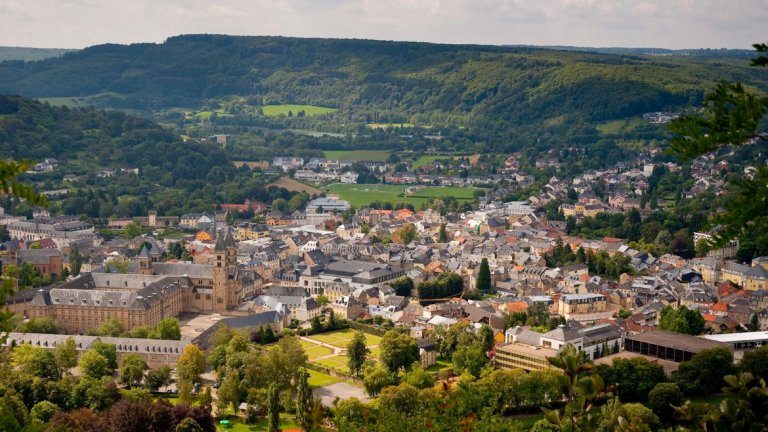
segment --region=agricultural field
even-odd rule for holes
[[[342,151],[333,150],[323,152],[326,159],[335,159],[347,161],[368,161],[381,162],[386,161],[391,152],[384,150],[340,150]]]
[[[309,117],[317,115],[328,114],[337,111],[337,109],[325,107],[306,105],[282,104],[284,105],[267,105],[262,107],[263,114],[268,117],[275,117],[283,115],[288,116],[289,112],[295,117],[300,111],[304,111],[305,115]]]
[[[473,200],[475,188],[449,187],[432,186],[419,188],[414,191],[414,186],[402,185],[360,184],[333,184],[323,189],[329,194],[337,195],[342,199],[349,201],[353,207],[366,206],[375,201],[412,204],[417,207],[431,198],[450,196],[460,199]],[[406,190],[411,190],[414,192],[406,193]]]
[[[282,177],[276,181],[269,184],[266,186],[276,186],[280,188],[284,188],[290,191],[302,192],[306,192],[310,195],[316,195],[322,193],[319,189],[305,184],[294,179],[287,177]]]
[[[641,118],[637,117],[632,118],[609,121],[597,124],[596,128],[600,134],[618,134],[632,131],[643,123]]]

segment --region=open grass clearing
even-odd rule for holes
[[[387,160],[391,152],[384,150],[327,150],[323,152],[326,159],[333,159],[347,161],[365,161],[382,162]]]
[[[406,189],[412,189],[414,186],[400,185],[362,184],[333,184],[323,188],[328,194],[337,195],[342,199],[350,202],[352,206],[357,207],[366,206],[375,201],[411,204],[418,208],[423,203],[432,198],[449,197],[454,197],[461,200],[473,200],[475,188],[431,186],[420,187],[410,195],[406,195]]]
[[[271,186],[275,186],[279,188],[284,188],[290,191],[301,192],[305,192],[311,195],[316,195],[322,193],[319,189],[305,184],[294,179],[287,177],[281,177],[280,179],[267,185],[267,187]]]
[[[299,112],[303,111],[305,115],[309,117],[317,115],[328,114],[338,110],[334,108],[323,107],[310,105],[282,104],[280,105],[267,105],[262,107],[262,111],[266,117],[289,116],[289,111],[292,116],[296,117]]]
[[[618,134],[631,131],[642,124],[642,119],[638,117],[634,117],[632,118],[615,120],[603,122],[596,125],[597,130],[601,134]]]

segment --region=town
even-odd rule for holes
[[[148,369],[175,368],[190,345],[210,353],[222,344],[217,335],[231,330],[264,347],[282,338],[299,337],[316,394],[328,408],[339,398],[355,397],[365,402],[382,390],[372,382],[391,332],[412,342],[417,352],[416,363],[435,380],[453,381],[468,373],[479,377],[481,371],[448,345],[449,334],[464,333],[483,342],[476,365],[503,370],[545,371],[555,367],[548,361],[568,346],[576,347],[591,361],[603,365],[635,358],[659,366],[669,378],[698,353],[720,347],[739,359],[768,341],[768,257],[754,257],[748,265],[737,260],[738,240],[712,251],[697,247],[702,240],[712,239],[712,232],[693,232],[698,254],[676,255],[666,239],[653,247],[623,238],[573,235],[582,222],[607,214],[638,223],[658,208],[673,206],[675,200],[648,193],[652,183],[682,170],[675,162],[653,162],[653,151],[615,166],[562,179],[553,174],[538,194],[511,202],[503,198],[532,184],[535,176],[520,170],[519,154],[509,155],[495,174],[481,177],[423,174],[430,171],[461,172],[472,167],[468,158],[431,163],[410,172],[395,172],[392,163],[357,161],[390,184],[460,187],[480,185],[486,188],[465,211],[443,211],[391,203],[379,208],[356,206],[334,194],[312,197],[300,212],[283,213],[259,201],[214,206],[212,211],[164,217],[152,210],[144,217],[109,219],[107,228],[122,234],[105,241],[98,228],[73,216],[53,216],[44,208],[36,206],[31,219],[3,214],[1,221],[9,239],[1,246],[4,274],[18,276],[19,290],[5,303],[22,320],[4,343],[55,350],[72,337],[80,354],[104,343],[113,344],[118,361],[139,355]],[[339,160],[278,157],[269,167],[303,182],[357,184],[357,173],[343,170],[353,165]],[[692,188],[678,191],[678,200],[723,193],[728,160],[708,155],[692,162]],[[224,411],[229,397],[220,393],[226,376],[214,366],[194,388],[207,387]],[[363,334],[369,362],[355,370],[350,359],[354,332]],[[168,377],[161,383],[167,391],[189,393],[181,377]],[[177,327],[168,340],[147,335],[170,322]],[[557,169],[562,165],[555,157],[536,162],[536,169]],[[247,399],[237,398],[237,413],[251,419]]]

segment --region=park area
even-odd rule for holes
[[[342,199],[350,202],[352,206],[357,207],[366,206],[375,201],[411,204],[417,208],[430,199],[445,197],[453,197],[459,200],[474,200],[474,193],[477,188],[463,187],[421,186],[370,184],[332,184],[324,189],[326,193],[337,195]]]
[[[343,329],[330,332],[317,334],[302,338],[301,343],[307,355],[310,362],[344,373],[350,373],[347,364],[346,348],[356,331],[352,329]],[[367,347],[370,351],[369,358],[374,359],[378,359],[380,351],[379,346],[381,341],[381,337],[368,333],[364,333]]]

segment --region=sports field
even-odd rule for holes
[[[327,150],[323,152],[326,159],[335,159],[347,161],[364,161],[381,162],[386,161],[390,154],[390,152],[385,150]]]
[[[435,198],[452,196],[460,200],[473,200],[476,188],[446,187],[439,186],[419,187],[414,190],[414,186],[400,185],[366,184],[333,184],[323,189],[328,193],[338,195],[341,199],[349,201],[355,207],[366,206],[375,201],[412,204],[417,207],[431,198]],[[408,195],[406,189],[412,190]]]
[[[300,111],[304,111],[305,115],[309,117],[316,115],[328,114],[337,111],[337,109],[325,107],[306,105],[283,104],[281,105],[267,105],[262,107],[262,111],[265,116],[272,117],[283,115],[288,116],[289,112],[295,117],[297,116]]]

